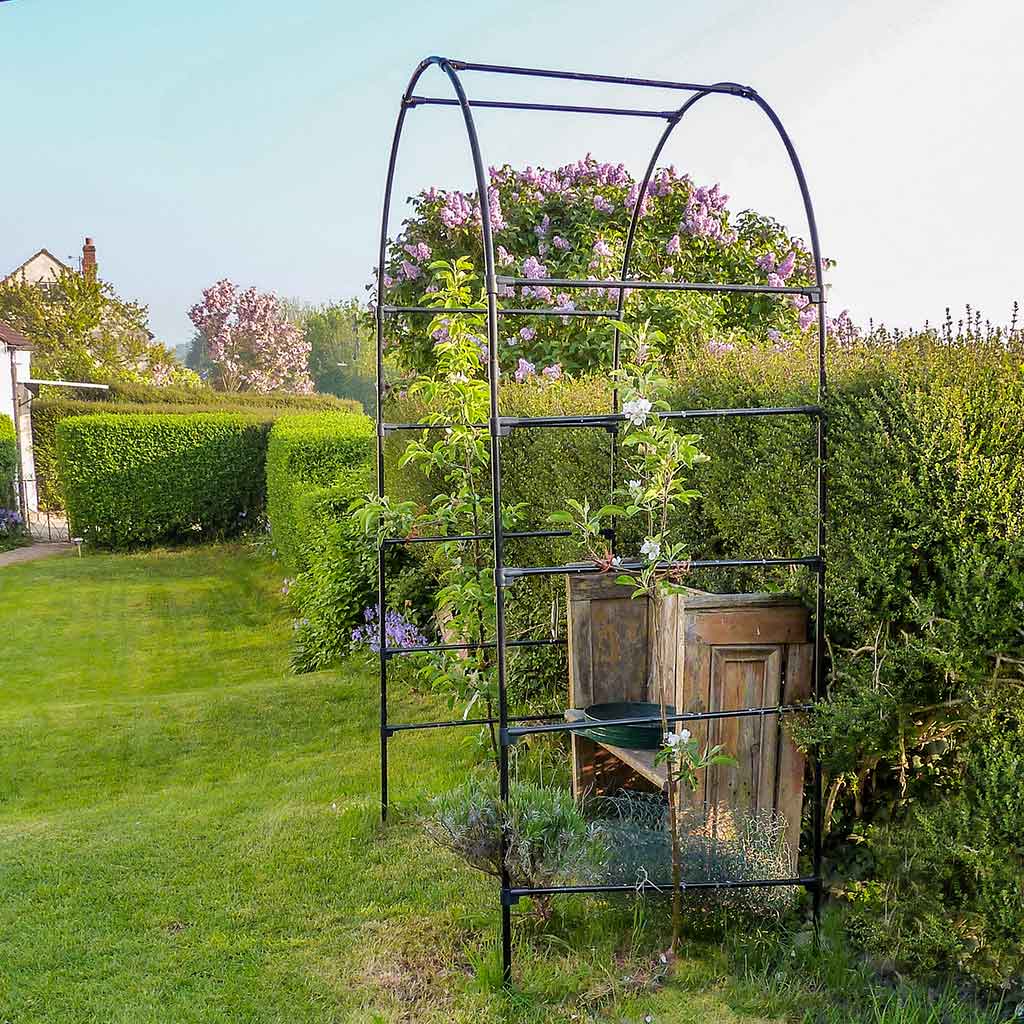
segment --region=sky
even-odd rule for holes
[[[353,4],[344,0],[185,0],[159,5],[147,0],[0,0],[0,95],[4,96],[0,176],[0,271],[10,270],[43,246],[62,259],[79,255],[86,234],[96,242],[100,272],[122,295],[148,304],[153,332],[171,346],[190,340],[187,311],[207,285],[223,277],[315,304],[364,293],[375,257],[386,161],[400,96],[418,60],[431,53],[475,61],[702,82],[730,80],[752,85],[780,113],[805,167],[825,254],[839,262],[831,273],[830,312],[848,308],[856,321],[912,327],[972,304],[995,322],[1006,322],[1014,299],[1024,298],[1020,252],[1024,231],[1019,114],[1024,93],[1024,4],[991,0],[807,0],[766,3],[714,0],[459,3],[452,0]],[[663,158],[703,183],[721,182],[735,212],[747,208],[775,216],[804,238],[807,230],[789,163],[770,125],[753,104],[731,97],[710,97],[676,131]],[[557,166],[590,152],[641,174],[662,125],[655,120],[480,110],[477,121],[486,164]],[[459,111],[448,107],[419,107],[407,118],[391,230],[399,228],[405,197],[429,186],[472,188],[472,171]],[[669,107],[680,95],[466,73],[470,97]],[[420,83],[421,94],[451,95],[447,80],[435,68]]]

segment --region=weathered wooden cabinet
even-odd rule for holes
[[[656,642],[660,644],[669,698],[679,711],[700,712],[764,707],[803,702],[810,696],[813,646],[808,641],[808,613],[799,601],[786,595],[768,594],[720,595],[692,592],[665,601],[663,628],[655,632],[648,602],[631,599],[631,588],[618,585],[610,577],[586,577],[568,580],[569,652],[569,699],[571,708],[618,700],[659,700],[660,694],[651,691]],[[786,733],[779,714],[686,723],[701,745],[721,743],[737,760],[737,765],[712,768],[700,780],[696,793],[681,792],[680,801],[711,807],[724,807],[737,814],[771,809],[786,818],[788,847],[795,854],[799,841],[805,759]],[[654,752],[604,746],[579,735],[572,738],[574,791],[608,791],[622,785],[665,787],[664,768],[654,765]]]

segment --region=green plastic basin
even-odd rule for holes
[[[662,745],[662,728],[660,723],[640,725],[619,725],[601,726],[600,722],[626,718],[647,718],[660,716],[660,705],[655,703],[628,701],[594,704],[584,709],[585,720],[596,722],[594,727],[581,730],[582,735],[599,742],[625,748],[650,750],[659,749]],[[669,715],[675,714],[675,709],[670,706],[666,709]]]

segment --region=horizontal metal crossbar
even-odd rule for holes
[[[493,540],[493,534],[489,532],[476,534],[424,536],[401,538],[387,538],[382,541],[383,546],[393,546],[417,543],[443,543],[447,542],[488,541]],[[571,531],[565,530],[530,530],[526,531],[506,531],[502,533],[505,539],[522,539],[571,536]]]
[[[450,651],[467,651],[493,649],[497,646],[492,640],[478,643],[461,643],[425,645],[402,647],[385,647],[383,653],[386,657],[398,655]],[[563,638],[543,638],[541,639],[513,640],[505,642],[504,647],[530,647],[556,645],[565,645],[567,641]]]
[[[805,416],[820,417],[826,415],[823,407],[816,405],[803,405],[786,407],[759,407],[675,410],[649,413],[650,415],[665,419],[717,418],[767,416]],[[499,430],[540,427],[606,427],[625,422],[627,417],[622,413],[537,417],[499,417]],[[468,426],[474,429],[489,429],[489,423],[460,424],[448,423],[381,423],[381,429],[386,434],[393,431],[439,429],[457,426]]]
[[[467,100],[469,107],[498,109],[578,113],[670,119],[677,115],[675,110],[654,110],[525,102],[517,101],[475,100]],[[461,106],[460,100],[453,98],[431,97],[412,95],[406,103],[409,108],[421,105]]]
[[[718,93],[738,96],[742,98],[751,98],[757,94],[752,87],[734,83],[720,83],[709,85],[661,80],[566,71],[495,65],[451,59],[446,62],[456,71],[470,71],[518,76],[652,88],[656,88],[695,92]]]
[[[819,416],[823,414],[822,407],[815,405],[786,407],[759,407],[720,409],[694,409],[656,412],[649,415],[664,419],[679,419],[766,416]],[[501,428],[565,427],[604,427],[627,421],[624,413],[610,413],[590,415],[535,417],[500,417]]]
[[[511,887],[505,891],[509,902],[516,902],[519,898],[538,895],[624,893],[646,894],[653,892],[670,896],[674,890],[672,882],[655,883],[650,880],[633,884],[607,884],[536,887]],[[742,889],[748,888],[798,886],[815,889],[822,880],[817,876],[797,876],[786,878],[728,880],[711,881],[705,880],[681,881],[680,888],[685,894],[686,890]]]
[[[500,719],[496,717],[489,717],[485,718],[448,720],[443,721],[416,723],[387,723],[382,730],[389,736],[397,732],[434,729],[439,728],[482,725],[495,725],[500,724]],[[558,717],[556,713],[508,717],[507,722],[520,722],[543,721]]]
[[[801,295],[816,302],[821,295],[815,286],[776,286],[755,284],[700,282],[662,282],[642,280],[562,279],[556,278],[534,278],[498,276],[496,280],[500,285],[533,287],[544,286],[568,289],[599,288],[610,290],[693,291],[716,292],[735,292],[757,294]]]
[[[599,728],[623,726],[658,725],[663,721],[661,716],[560,722],[547,725],[514,727],[506,729],[507,736],[513,739],[526,735],[559,732],[568,732]],[[811,703],[783,705],[704,712],[678,713],[664,716],[667,723],[715,720],[733,718],[745,718],[808,712],[814,710],[815,705]]]
[[[788,558],[712,559],[707,559],[676,562],[658,562],[658,568],[688,570],[802,566],[821,568],[825,565],[823,557],[815,555]],[[638,561],[624,561],[609,570],[593,563],[575,563],[560,565],[525,567],[505,567],[502,571],[502,581],[506,586],[522,577],[537,576],[565,575],[574,576],[593,575],[616,570],[638,570],[646,567],[649,563]]]
[[[513,316],[563,317],[588,318],[616,317],[618,312],[614,309],[596,310],[560,309],[556,307],[532,309],[522,308],[498,308],[498,317]],[[382,314],[427,314],[434,315],[468,313],[486,314],[486,310],[474,307],[446,307],[381,305]]]

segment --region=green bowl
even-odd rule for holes
[[[660,716],[660,705],[655,703],[628,701],[594,704],[584,709],[585,720],[598,723],[595,727],[580,730],[581,734],[597,742],[630,749],[656,750],[662,746],[662,728],[660,723],[639,725],[622,725],[600,726],[600,722],[626,718],[647,718]],[[668,706],[666,714],[675,715],[674,707]]]

